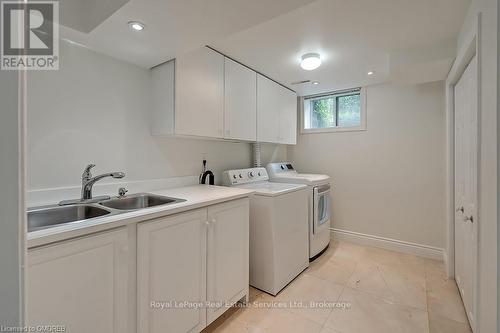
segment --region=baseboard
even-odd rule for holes
[[[366,234],[345,230],[334,228],[331,229],[333,238],[344,240],[359,244],[381,248],[394,251],[423,257],[441,261],[445,261],[445,253],[444,249],[434,247],[425,245],[408,242]]]

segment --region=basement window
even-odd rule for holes
[[[339,91],[326,94],[307,96],[303,98],[301,117],[302,115],[302,122],[301,133],[313,133],[362,130],[366,130],[366,106],[364,89],[357,88],[347,90]]]

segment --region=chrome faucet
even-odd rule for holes
[[[81,201],[90,200],[92,199],[92,189],[94,184],[98,181],[104,178],[111,177],[117,179],[125,177],[125,173],[121,172],[116,172],[108,173],[100,175],[93,177],[91,173],[91,169],[96,166],[93,164],[89,164],[84,170],[82,177],[82,182]]]
[[[116,172],[108,173],[92,177],[91,169],[96,166],[94,164],[90,164],[86,166],[82,175],[82,182],[81,197],[80,199],[66,200],[60,202],[59,205],[69,205],[83,203],[90,203],[111,198],[108,196],[104,196],[93,198],[92,193],[93,185],[98,181],[104,178],[108,177],[117,178],[117,179],[125,177],[125,173],[121,172]]]

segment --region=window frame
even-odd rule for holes
[[[300,96],[299,108],[300,116],[299,114],[300,124],[300,134],[309,134],[324,133],[341,132],[362,131],[366,131],[367,127],[366,97],[366,89],[363,87],[359,88],[355,88],[314,95],[304,96]],[[360,98],[360,125],[351,127],[341,127],[337,126],[328,128],[311,128],[309,129],[305,128],[304,100],[309,99],[318,99],[322,97],[334,96],[334,98],[341,96],[353,95],[357,90],[359,90]],[[338,114],[335,115],[336,119],[335,121],[337,125],[338,119]]]

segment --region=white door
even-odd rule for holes
[[[256,91],[257,87],[257,74],[250,69],[230,59],[225,58],[225,73],[224,110],[224,138],[241,140],[256,141],[257,103]]]
[[[207,299],[210,305],[207,310],[207,324],[212,322],[233,304],[248,294],[249,282],[249,200],[245,199],[212,206],[208,208],[208,220],[210,224],[208,234],[207,255]]]
[[[469,64],[455,87],[455,199],[456,207],[455,230],[455,276],[465,307],[472,328],[474,328],[475,318],[475,304],[477,276],[477,230],[478,226],[477,211],[477,188],[478,138],[477,121],[478,117],[477,98],[477,61],[475,56]]]
[[[222,138],[224,97],[224,56],[208,48],[204,47],[176,58],[176,75],[175,128],[176,134],[209,137]]]
[[[137,239],[137,283],[138,333],[191,332],[200,332],[206,325],[206,312],[204,305],[206,298],[206,241],[207,221],[206,208],[194,211],[139,224]],[[202,306],[196,307],[201,302]]]
[[[33,249],[28,251],[27,292],[27,322],[30,326],[47,325],[61,325],[65,327],[65,332],[78,333],[94,332],[99,333],[122,333],[136,330],[128,326],[128,262],[129,258],[128,249],[128,236],[125,229],[120,229],[115,231],[107,232]]]

